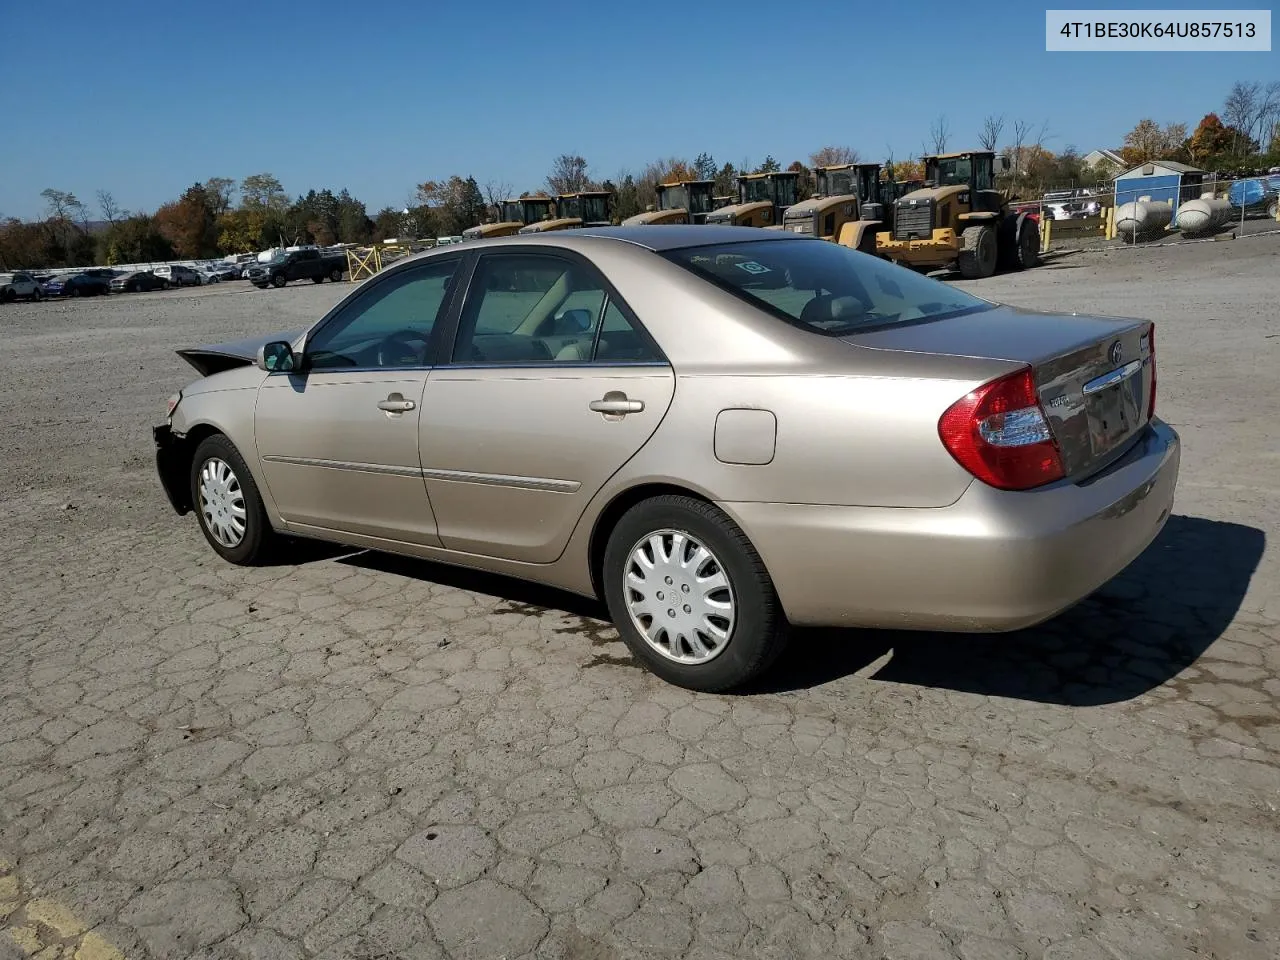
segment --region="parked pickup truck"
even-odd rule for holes
[[[256,287],[263,288],[269,286],[284,287],[288,281],[310,279],[317,284],[327,279],[336,282],[341,280],[347,263],[345,254],[324,255],[317,249],[304,249],[282,253],[268,262],[252,264],[247,273],[248,278]]]

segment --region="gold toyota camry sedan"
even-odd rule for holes
[[[1006,632],[1045,620],[1082,599],[1122,570],[1152,542],[1171,512],[1179,463],[1179,437],[1156,417],[1155,336],[1151,322],[1015,310],[832,243],[746,227],[642,226],[521,235],[444,248],[394,264],[363,283],[305,331],[179,351],[203,376],[169,400],[167,421],[154,429],[158,474],[176,512],[194,512],[211,548],[231,563],[253,564],[300,536],[479,568],[602,598],[634,656],[671,683],[711,692],[738,686],[770,667],[796,625]]]

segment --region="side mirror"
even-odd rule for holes
[[[295,367],[295,356],[289,343],[285,341],[269,342],[258,349],[256,359],[256,364],[259,369],[268,372],[281,372],[292,371]]]
[[[591,328],[593,318],[590,310],[577,308],[565,311],[560,317],[557,326],[564,331],[574,333],[586,332]]]

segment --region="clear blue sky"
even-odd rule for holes
[[[44,187],[71,191],[87,203],[104,188],[129,210],[152,210],[196,180],[271,171],[292,196],[313,187],[348,188],[371,209],[405,203],[415,183],[456,173],[509,183],[516,191],[540,187],[555,155],[570,151],[587,157],[593,177],[606,178],[659,157],[710,152],[720,163],[773,156],[785,165],[828,143],[852,146],[875,159],[918,154],[934,117],[947,114],[953,149],[974,144],[985,113],[1050,123],[1049,149],[1115,146],[1140,117],[1193,124],[1220,104],[1235,79],[1280,79],[1279,54],[1052,54],[1044,52],[1044,4],[1001,0],[953,3],[834,2],[628,3],[514,0],[475,2],[312,0],[196,4],[115,0],[105,3],[6,3],[0,83],[7,116],[0,139],[0,216],[36,216]]]

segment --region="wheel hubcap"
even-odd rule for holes
[[[726,648],[734,626],[736,605],[731,585],[722,565],[713,552],[687,533],[674,530],[662,530],[649,535],[632,546],[624,573],[624,589],[627,606],[632,622],[650,647],[667,659],[684,664],[700,664],[712,660]]]
[[[242,542],[246,531],[246,515],[245,500],[239,481],[231,467],[221,459],[211,458],[202,465],[199,482],[199,494],[201,513],[207,528],[219,543],[228,548],[234,548]]]

